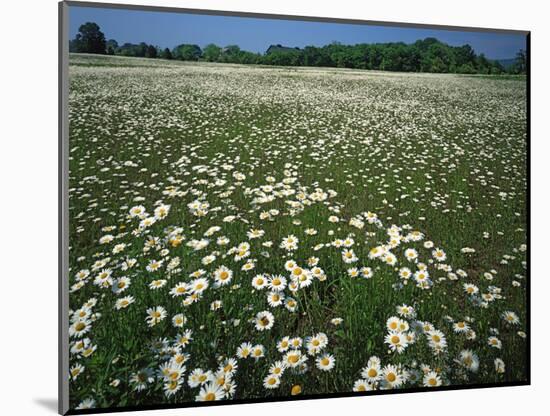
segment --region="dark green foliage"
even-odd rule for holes
[[[111,39],[106,42],[106,53],[109,55],[115,55],[115,51],[116,51],[118,47],[118,43],[116,40],[112,39]]]
[[[85,53],[106,54],[106,42],[104,34],[101,31],[99,26],[95,23],[91,22],[87,22],[79,27],[79,31],[70,46],[75,52]]]
[[[214,44],[209,44],[204,48],[203,53],[203,59],[210,62],[215,62],[219,60],[222,52],[221,48]]]
[[[157,48],[156,47],[152,45],[148,45],[145,52],[145,57],[150,58],[157,58],[158,54]]]
[[[139,44],[126,43],[121,46],[116,50],[116,54],[118,55],[136,57],[145,57],[148,47],[146,43],[143,42]]]
[[[162,59],[166,59],[169,60],[173,59],[173,56],[171,51],[169,48],[165,48],[162,52],[160,56]]]
[[[205,53],[207,48],[209,51],[208,57],[204,58],[209,61],[214,62],[234,63],[243,64],[260,64],[262,57],[260,54],[255,54],[251,52],[241,50],[239,46],[235,45],[229,45],[223,48],[219,48],[219,51],[218,57],[215,61],[211,59],[212,55],[211,51],[215,51],[214,47],[215,49],[218,46],[210,44],[205,49]]]
[[[113,47],[114,51],[114,54],[123,56],[136,57],[158,58],[159,52],[156,46],[147,44],[143,42],[139,44],[125,43],[121,46]]]
[[[69,41],[69,52],[73,53],[77,53],[78,51],[78,45],[79,41],[76,38]]]
[[[190,61],[197,61],[201,58],[202,54],[202,50],[198,45],[190,44],[182,44],[175,47],[173,51],[173,55],[175,59]]]
[[[527,70],[527,57],[526,52],[525,50],[521,50],[516,54],[516,58],[514,62],[510,67],[510,72],[516,74],[525,74]]]

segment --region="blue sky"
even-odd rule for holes
[[[80,25],[88,21],[97,22],[107,39],[115,39],[121,44],[127,42],[135,43],[144,42],[162,47],[172,48],[180,43],[193,43],[203,47],[211,42],[221,46],[236,44],[245,50],[262,53],[272,44],[280,44],[293,47],[303,47],[308,45],[321,46],[337,41],[346,44],[396,42],[412,43],[417,40],[432,37],[454,46],[470,44],[478,54],[483,52],[488,58],[495,59],[513,58],[518,50],[525,48],[525,35],[423,29],[332,23],[222,16],[214,16],[165,12],[128,10],[71,6],[69,10],[69,32],[71,40],[75,36]]]

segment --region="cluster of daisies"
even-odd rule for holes
[[[415,365],[409,367],[399,364],[396,365],[390,364],[383,365],[381,359],[376,356],[371,356],[367,362],[366,366],[360,370],[360,378],[353,383],[353,391],[360,392],[379,390],[387,390],[401,388],[408,386],[438,387],[444,385],[445,379],[438,371],[425,364]]]
[[[269,371],[263,381],[263,386],[267,389],[276,389],[280,387],[282,377],[286,370],[296,374],[304,374],[310,370],[311,360],[317,370],[325,372],[329,372],[334,368],[336,361],[334,355],[324,351],[329,343],[328,336],[321,332],[303,339],[300,337],[291,337],[286,336],[278,341],[276,345],[278,351],[281,355],[280,359],[272,363],[269,367]],[[293,394],[297,394],[297,389],[301,390],[301,386],[297,385],[292,388]]]
[[[221,234],[222,226],[210,226],[201,239],[187,239],[181,227],[165,227],[162,238],[154,236],[149,228],[169,215],[170,205],[159,202],[150,216],[142,204],[128,210],[128,219],[139,220],[132,234],[144,238],[142,253],[146,259],[145,270],[152,277],[148,284],[148,290],[159,291],[167,285],[167,295],[187,307],[202,300],[207,292],[239,287],[234,281],[236,274],[233,268],[219,262],[219,257],[241,265],[239,273],[245,274],[256,268],[251,241],[264,237],[264,229],[251,228],[247,234],[248,240],[221,251],[231,240]],[[314,251],[339,249],[349,278],[371,279],[381,266],[395,271],[396,287],[405,286],[411,278],[421,290],[431,289],[436,283],[468,278],[468,274],[461,269],[455,270],[445,262],[447,254],[408,225],[386,227],[375,213],[365,212],[354,216],[348,225],[362,231],[368,223],[388,237],[387,242],[370,247],[365,261],[372,266],[360,266],[361,258],[354,250],[357,245],[355,233],[313,247]],[[189,366],[191,355],[184,350],[193,339],[193,331],[184,328],[187,318],[182,312],[171,317],[172,324],[179,331],[174,340],[160,339],[154,350],[160,364],[158,369],[147,367],[131,374],[128,383],[134,392],[142,392],[160,384],[167,399],[174,396],[184,388],[196,389],[195,401],[225,400],[233,398],[238,387],[234,377],[238,369],[237,360],[251,358],[257,363],[266,357],[267,349],[263,345],[244,342],[239,346],[234,357],[225,358],[216,369],[206,370]],[[320,257],[312,256],[301,262],[289,258],[281,265],[281,274],[257,273],[248,281],[253,292],[265,292],[267,309],[257,311],[249,320],[257,332],[271,331],[276,325],[274,311],[281,306],[290,314],[298,310],[297,292],[308,289],[314,282],[325,282],[331,279],[320,266]],[[313,369],[329,373],[336,365],[335,355],[324,352],[329,338],[322,332],[304,339],[284,337],[275,346],[282,356],[271,364],[262,386],[267,390],[279,389],[284,372],[303,374]],[[428,322],[416,320],[416,309],[403,303],[396,308],[397,315],[387,319],[383,343],[387,346],[389,354],[403,355],[422,337],[434,356],[439,357],[447,353],[448,342],[446,334]],[[401,388],[410,385],[436,387],[449,382],[444,370],[424,364],[418,368],[390,364],[382,366],[379,357],[372,356],[361,373],[362,378],[354,383],[353,391]],[[114,309],[120,311],[131,307],[136,301],[135,297],[127,294],[133,283],[128,274],[138,267],[139,259],[126,256],[113,268],[110,256],[96,260],[90,269],[82,269],[76,275],[72,291],[78,291],[89,282],[100,291],[109,291],[115,296]],[[71,314],[70,336],[76,339],[71,350],[77,359],[89,357],[97,348],[85,335],[91,331],[92,323],[102,315],[91,311],[98,301],[94,297]],[[213,238],[219,249],[203,256],[200,269],[191,272],[185,281],[173,277],[181,274],[181,260],[177,257],[170,257],[170,251],[184,244],[193,252],[200,252],[211,245]],[[474,283],[462,283],[466,296],[474,305],[487,308],[491,302],[502,298],[499,287],[490,284],[483,294]],[[152,329],[170,317],[169,310],[162,304],[145,308],[144,321]],[[480,364],[479,356],[471,350],[464,350],[452,361],[466,372],[477,372]],[[456,321],[448,317],[453,332],[471,341],[477,338],[471,318]],[[111,234],[103,234],[98,244],[109,247],[112,256],[123,255],[127,247]],[[282,239],[279,248],[291,256],[299,247],[300,241],[294,234]],[[511,310],[501,314],[505,324],[511,326],[519,325],[519,317]],[[487,342],[487,346],[500,350],[503,346],[495,327]],[[78,361],[70,369],[72,379],[76,380],[86,367]],[[493,362],[497,373],[505,373],[505,362],[499,357]],[[194,202],[190,207],[195,214],[208,209],[207,204]],[[216,300],[209,305],[212,312],[222,308],[222,300]],[[429,268],[435,273],[445,273],[444,277],[431,280]],[[345,219],[332,214],[330,221],[336,223]],[[305,198],[324,198],[303,191]],[[494,273],[487,272],[484,280],[493,281]],[[316,229],[306,229],[305,235],[316,235]],[[122,381],[114,379],[111,385],[115,387]],[[271,244],[263,242],[262,247],[269,248]],[[110,227],[104,227],[104,232],[112,231]],[[427,255],[428,261],[420,261]],[[371,236],[380,235],[370,231]]]
[[[430,322],[420,321],[416,320],[416,313],[413,307],[403,304],[396,308],[399,316],[393,316],[388,319],[386,323],[387,333],[384,338],[385,343],[391,352],[395,352],[401,355],[408,347],[416,342],[419,335],[424,335],[431,350],[434,355],[438,355],[444,353],[447,347],[447,342],[445,334],[441,331],[435,328]]]

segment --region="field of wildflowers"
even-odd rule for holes
[[[527,378],[526,289],[527,269],[526,78],[390,73],[336,69],[264,67],[70,55],[70,159],[69,198],[70,228],[70,406],[76,409],[256,398],[522,381]]]

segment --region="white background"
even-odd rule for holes
[[[2,2],[0,30],[2,42],[0,48],[0,104],[0,185],[0,415],[33,415],[54,414],[57,402],[57,120],[57,0],[11,0]],[[142,4],[300,15],[528,30],[532,30],[532,148],[531,153],[532,183],[532,386],[522,387],[369,397],[148,412],[152,415],[263,415],[305,412],[312,415],[348,412],[421,415],[487,414],[510,415],[540,408],[539,412],[545,412],[550,387],[548,303],[550,274],[547,264],[548,213],[549,151],[548,139],[550,55],[548,14],[544,1],[468,0],[441,1],[405,0],[378,1],[342,0],[333,1],[277,0],[264,1],[244,0],[134,0]]]

